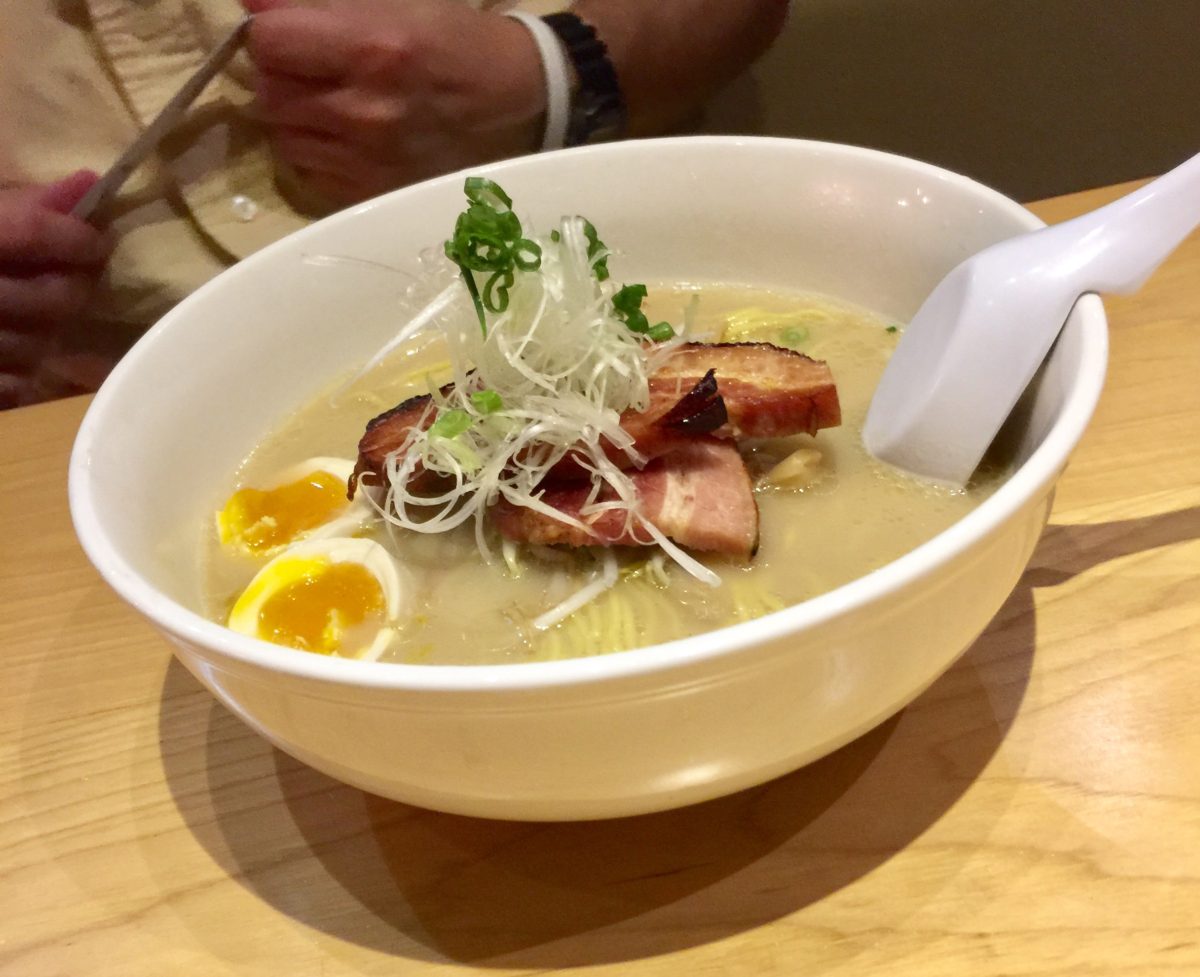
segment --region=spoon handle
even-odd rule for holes
[[[1059,254],[1053,274],[1075,282],[1079,292],[1100,291],[1127,294],[1137,291],[1156,269],[1200,223],[1200,158],[1198,154],[1152,182],[1106,206],[1081,217],[1046,229],[1047,254]]]

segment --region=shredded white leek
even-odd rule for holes
[[[597,278],[582,218],[563,218],[555,235],[537,239],[542,251],[540,270],[516,273],[504,311],[488,315],[484,329],[467,288],[456,275],[360,371],[365,374],[407,341],[433,326],[445,337],[452,382],[441,390],[431,387],[428,412],[386,462],[388,492],[378,509],[391,525],[419,533],[445,532],[473,520],[477,543],[484,558],[491,560],[484,522],[488,508],[503,499],[587,532],[589,521],[617,509],[625,514],[626,528],[641,527],[685,571],[708,584],[718,586],[720,577],[684,552],[641,515],[632,480],[610,457],[609,451],[624,451],[632,465],[644,464],[619,420],[623,410],[645,410],[649,402],[648,377],[685,338],[685,328],[669,341],[649,344],[614,313],[612,298],[619,286]],[[541,484],[552,468],[568,457],[591,477],[591,491],[577,519],[541,501]],[[616,559],[606,552],[603,573],[533,623],[538,629],[547,629],[613,585],[617,577]],[[456,269],[445,258],[433,277],[443,284]],[[503,556],[511,571],[517,566],[513,552],[506,548]],[[426,472],[441,476],[431,495]],[[685,311],[685,323],[694,317],[694,307]]]
[[[619,577],[619,569],[615,556],[609,551],[605,551],[603,565],[600,571],[590,582],[553,608],[541,615],[531,623],[536,630],[543,631],[554,626],[615,585]]]
[[[455,297],[455,288],[451,284],[441,292],[423,309],[398,332],[396,336],[377,352],[350,382],[365,374],[377,366],[394,350],[410,340],[434,321],[439,314],[450,307]]]

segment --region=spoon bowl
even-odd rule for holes
[[[958,487],[966,483],[1050,349],[1078,297],[1089,292],[1133,293],[1200,223],[1200,158],[1199,154],[1157,180],[1103,208],[1073,220],[1014,237],[984,249],[956,266],[933,290],[908,325],[873,396],[863,430],[863,444],[872,455],[914,475]]]

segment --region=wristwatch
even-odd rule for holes
[[[574,75],[564,146],[570,147],[618,139],[625,134],[627,119],[626,108],[615,70],[604,44],[597,36],[593,27],[572,12],[546,14],[542,19],[558,37]]]

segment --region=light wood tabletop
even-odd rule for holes
[[[103,584],[76,544],[66,506],[66,461],[85,398],[0,413],[0,974],[10,977],[180,977],[587,972],[594,975],[882,975],[895,976],[1200,975],[1200,237],[1194,236],[1135,298],[1109,301],[1113,361],[1100,409],[1060,486],[1051,522],[1021,582],[985,634],[931,689],[900,714],[825,760],[762,787],[680,811],[607,822],[546,825],[492,822],[432,813],[371,796],[328,779],[269,746],[218,705],[172,658],[167,643]],[[1111,187],[1042,203],[1032,209],[1053,222],[1117,196]]]

